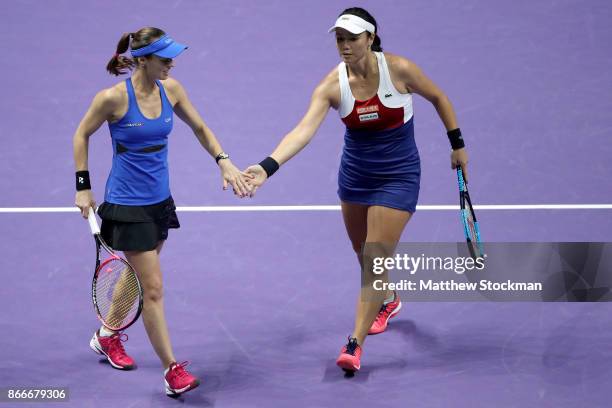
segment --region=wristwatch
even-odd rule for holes
[[[216,163],[218,164],[219,161],[225,159],[229,159],[229,155],[227,153],[223,152],[220,152],[215,158]]]

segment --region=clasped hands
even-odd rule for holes
[[[264,183],[267,178],[267,175],[263,168],[259,165],[254,165],[250,166],[241,172],[229,159],[219,160],[219,165],[223,181],[223,189],[227,191],[229,184],[232,187],[234,194],[241,198],[249,197],[253,197],[258,188]]]

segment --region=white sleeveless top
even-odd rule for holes
[[[398,127],[409,121],[413,116],[412,94],[402,94],[396,89],[391,80],[385,56],[382,52],[374,52],[378,62],[379,76],[379,82],[377,94],[369,100],[361,101],[355,99],[350,88],[346,65],[343,61],[338,65],[340,89],[341,93],[340,105],[338,111],[342,120],[349,129],[360,129],[377,131],[390,129]]]

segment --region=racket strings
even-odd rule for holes
[[[477,224],[472,214],[472,209],[471,204],[467,204],[465,210],[466,232],[468,235],[468,247],[471,254],[473,258],[475,258],[483,256],[483,249],[480,240]]]
[[[475,241],[477,237],[476,233],[475,224],[474,220],[471,214],[472,213],[468,211],[467,221],[469,230],[469,234],[472,241]]]
[[[139,304],[140,286],[135,274],[129,265],[118,259],[114,259],[102,265],[98,273],[94,289],[96,294],[98,312],[108,327],[113,328],[121,328],[127,323],[132,321],[138,312]]]
[[[466,230],[466,235],[467,233],[469,239],[473,241],[477,240],[477,235],[474,216],[473,217],[474,211],[469,197],[466,193],[464,208],[463,210]]]

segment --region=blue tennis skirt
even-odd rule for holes
[[[418,150],[414,138],[413,118],[398,128],[376,132],[346,129],[345,140],[338,178],[338,195],[342,201],[366,205],[378,205],[411,212],[415,212],[420,186],[420,160]]]

